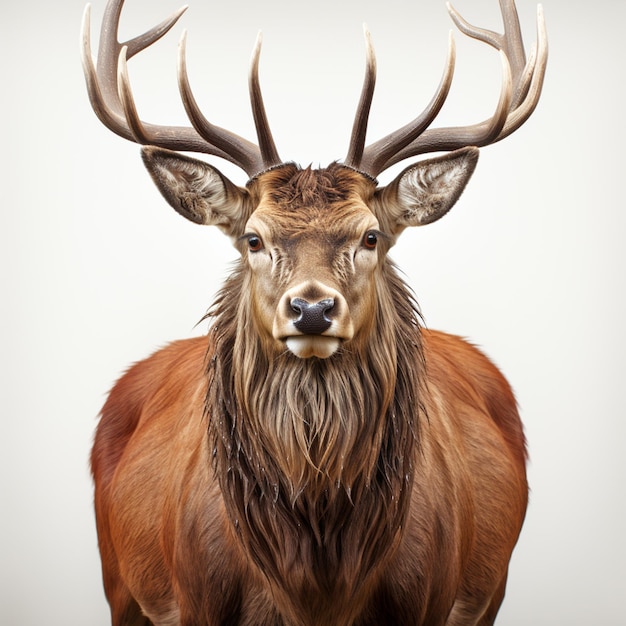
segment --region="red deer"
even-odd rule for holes
[[[128,79],[127,60],[170,30],[182,11],[139,37],[121,45],[116,38],[123,0],[111,0],[104,13],[97,64],[92,60],[88,9],[83,24],[83,63],[92,106],[103,124],[122,137],[143,145],[143,159],[158,188],[174,209],[193,222],[216,225],[232,239],[241,257],[210,310],[208,336],[175,342],[130,368],[115,385],[103,408],[92,452],[97,527],[105,590],[115,625],[375,626],[380,624],[446,626],[492,624],[503,599],[510,557],[522,526],[527,504],[525,440],[513,393],[501,372],[477,349],[458,337],[422,328],[416,302],[387,255],[404,228],[426,224],[441,218],[457,200],[476,166],[479,147],[499,141],[520,127],[533,112],[540,95],[547,59],[547,42],[541,10],[538,14],[538,39],[527,62],[514,1],[501,0],[504,35],[471,26],[450,8],[450,15],[461,31],[496,48],[502,56],[503,83],[495,115],[480,124],[461,128],[430,128],[450,89],[455,59],[453,38],[439,88],[427,108],[413,121],[373,144],[364,144],[375,79],[375,57],[366,32],[367,69],[346,159],[322,169],[303,168],[280,159],[268,125],[258,80],[260,38],[251,57],[250,88],[258,145],[207,121],[193,96],[186,71],[184,36],[179,49],[179,87],[191,126],[171,127],[145,123],[139,118]],[[250,177],[245,187],[236,186],[212,166],[176,151],[202,152],[232,161]],[[410,166],[384,187],[375,178],[392,165],[413,156],[437,151],[446,153]]]

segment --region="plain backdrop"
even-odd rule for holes
[[[544,6],[550,41],[550,57],[543,97],[531,121],[505,142],[483,149],[476,173],[454,211],[433,226],[405,232],[392,254],[418,295],[427,325],[470,337],[499,364],[516,389],[530,445],[531,504],[512,562],[507,596],[498,622],[501,626],[616,626],[626,624],[625,486],[625,214],[621,188],[624,180],[624,27],[626,4],[621,0],[546,0]],[[0,353],[2,360],[0,459],[0,624],[8,626],[104,626],[110,620],[100,578],[88,457],[97,415],[110,386],[127,366],[172,339],[206,332],[206,325],[198,325],[236,254],[219,230],[197,227],[179,216],[165,204],[140,163],[139,149],[103,128],[90,109],[80,68],[78,40],[83,0],[33,1],[3,6],[0,66],[2,81],[2,164]],[[427,103],[440,78],[451,24],[443,0],[190,1],[191,8],[171,34],[129,64],[140,115],[158,123],[186,123],[175,81],[177,40],[184,27],[189,30],[188,53],[191,82],[205,113],[216,123],[252,139],[253,128],[247,95],[247,63],[258,29],[264,32],[261,78],[272,128],[282,158],[320,166],[345,156],[364,67],[362,23],[368,23],[377,50],[379,75],[368,138],[376,139],[412,119]],[[491,115],[499,93],[500,63],[494,51],[457,33],[458,63],[454,86],[438,125],[470,124]],[[178,8],[177,0],[127,0],[121,31],[124,39],[144,31]],[[456,7],[469,21],[501,30],[497,0],[456,0]],[[535,41],[535,2],[518,0],[527,45]],[[240,185],[246,175],[217,159],[208,159]],[[96,0],[93,10],[93,47],[105,0]],[[388,183],[395,170],[380,177]]]

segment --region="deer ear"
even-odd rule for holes
[[[145,165],[158,188],[169,204],[180,214],[195,223],[207,225],[216,225],[228,235],[235,238],[241,235],[250,213],[249,195],[246,190],[236,186],[216,169],[205,162],[182,155],[176,152],[152,146],[142,148],[142,157]]]
[[[422,161],[406,169],[389,185],[377,191],[375,197],[377,213],[380,220],[389,226],[392,233],[399,234],[405,227],[426,225],[437,220],[447,213],[457,201],[474,171],[479,153],[478,148],[468,147],[449,153],[444,156]]]

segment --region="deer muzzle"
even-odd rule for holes
[[[316,281],[307,281],[287,291],[282,297],[274,319],[273,332],[275,339],[284,342],[289,350],[298,357],[305,358],[315,357],[320,358],[327,358],[336,352],[342,342],[350,340],[354,334],[353,325],[346,300],[339,292]]]

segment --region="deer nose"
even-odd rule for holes
[[[331,326],[332,320],[328,318],[327,314],[334,308],[335,302],[333,298],[327,298],[312,304],[305,300],[300,298],[293,298],[290,303],[291,309],[298,314],[298,318],[293,322],[296,329],[304,334],[313,335],[322,333]]]

